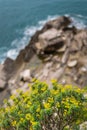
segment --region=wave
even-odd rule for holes
[[[34,34],[36,31],[41,29],[47,21],[55,19],[55,18],[59,16],[56,15],[54,16],[48,16],[47,19],[39,21],[36,26],[28,26],[24,28],[23,33],[23,37],[18,39],[16,39],[12,41],[10,49],[7,49],[7,51],[4,51],[2,47],[3,52],[2,50],[0,54],[3,56],[0,56],[0,62],[3,63],[7,56],[8,57],[12,59],[16,59],[17,56],[20,50],[24,48],[29,42],[32,35],[34,35]],[[20,34],[20,29],[19,32]]]
[[[21,38],[16,39],[12,41],[10,49],[5,48],[1,48],[0,51],[0,62],[3,63],[3,62],[6,58],[7,57],[14,59],[16,58],[20,50],[24,48],[29,42],[31,38],[31,37],[36,31],[41,29],[44,25],[44,24],[50,20],[52,20],[58,17],[59,17],[59,15],[55,15],[53,16],[49,16],[44,20],[42,20],[38,21],[37,25],[35,26],[26,26],[23,30],[23,37]],[[77,27],[78,29],[85,28],[86,26],[85,21],[85,17],[81,15],[75,15],[67,14],[64,16],[70,17],[72,21],[71,27],[72,25],[73,27],[73,25]],[[19,31],[20,33],[20,30]]]
[[[83,29],[87,27],[86,22],[86,17],[85,17],[82,15],[78,15],[80,14],[76,15],[71,15],[72,24],[70,24],[78,28],[79,29]]]

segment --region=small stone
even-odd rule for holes
[[[61,39],[66,40],[66,37],[64,36],[61,37],[63,38]]]
[[[85,122],[83,122],[80,126],[80,130],[87,130],[87,121]]]
[[[81,70],[83,72],[87,72],[87,68],[86,67],[82,67]]]
[[[65,52],[66,48],[65,44],[62,48],[58,49],[57,53],[58,52],[62,53]]]
[[[74,61],[69,61],[67,65],[69,65],[67,66],[71,68],[76,66],[78,62],[76,61],[78,60],[72,60]]]

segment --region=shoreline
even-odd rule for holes
[[[70,18],[65,16],[60,16],[62,17],[57,18],[54,20],[47,22],[42,29],[38,31],[32,36],[30,41],[28,45],[23,49],[21,50],[19,54],[15,60],[13,60],[9,58],[6,59],[3,65],[0,65],[0,74],[1,72],[0,79],[0,84],[3,84],[0,88],[0,93],[3,99],[7,95],[15,93],[16,89],[19,88],[23,90],[27,90],[28,83],[31,83],[31,79],[33,78],[37,78],[42,81],[47,81],[48,84],[50,84],[50,80],[53,79],[57,79],[60,83],[65,84],[69,84],[76,85],[82,87],[86,85],[87,85],[86,76],[87,78],[87,65],[86,67],[87,61],[87,52],[86,54],[87,45],[86,41],[87,37],[87,30],[85,29],[78,29],[74,26],[70,27],[69,26],[72,22]],[[84,57],[81,60],[80,57]]]
[[[60,15],[47,15],[49,16],[44,19],[38,21],[35,25],[31,25],[30,27],[27,26],[24,28],[22,33],[23,37],[21,37],[19,41],[18,38],[16,42],[15,43],[15,39],[11,41],[11,45],[12,45],[14,41],[15,44],[19,44],[21,45],[22,39],[26,38],[24,39],[26,39],[25,45],[23,45],[22,49],[20,45],[19,47],[15,47],[12,49],[7,50],[9,49],[7,49],[6,54],[5,53],[4,51],[1,55],[5,55],[6,55],[5,57],[5,58],[2,56],[1,57],[1,59],[4,59],[2,60],[0,60],[1,61],[0,64],[3,64],[6,59],[7,58],[11,58],[9,59],[15,60],[19,54],[21,50],[25,48],[28,44],[31,38],[35,33],[37,30],[41,30],[46,23],[50,21],[60,17]],[[65,17],[69,17],[70,18],[72,22],[70,26],[74,26],[78,29],[83,29],[87,28],[87,25],[83,22],[85,21],[86,23],[84,16],[83,16],[79,14],[64,14]],[[11,53],[11,52],[13,49],[13,52]],[[1,52],[3,49],[2,47]],[[16,51],[17,54],[15,54]],[[11,54],[13,53],[14,52],[14,54]]]

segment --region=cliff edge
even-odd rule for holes
[[[9,58],[6,59],[3,65],[0,65],[0,103],[5,98],[9,97],[9,95],[15,93],[17,88],[19,88],[25,91],[26,91],[28,87],[28,83],[32,83],[32,78],[37,78],[41,80],[42,81],[47,81],[50,85],[50,80],[53,79],[57,79],[60,83],[65,84],[71,84],[76,85],[80,87],[83,87],[87,85],[87,29],[78,29],[74,26],[72,26],[72,22],[70,18],[68,17],[63,16],[54,20],[47,22],[41,30],[36,32],[32,37],[28,45],[22,50],[20,52],[15,61]]]

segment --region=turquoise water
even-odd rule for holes
[[[61,15],[70,15],[72,18],[75,25],[79,27],[79,28],[84,27],[87,25],[87,0],[47,0],[0,0],[0,62],[1,62],[7,57],[16,58],[20,49],[24,48],[24,47],[28,42],[29,41],[31,36],[33,35],[36,30],[41,28],[44,24],[47,21]]]

